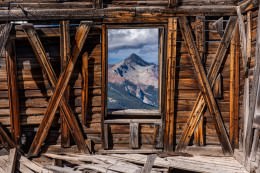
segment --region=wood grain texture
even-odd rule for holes
[[[239,131],[239,74],[240,70],[239,66],[240,60],[239,62],[240,56],[240,55],[239,34],[238,27],[231,41],[230,50],[230,118],[229,135],[231,144],[233,148],[237,148],[238,147]]]
[[[82,84],[83,82],[82,87],[82,105],[81,103],[82,107],[82,123],[85,124],[87,123],[88,109],[88,95],[89,97],[88,90],[88,61],[89,59],[88,54],[86,51],[82,56],[82,81],[83,79]]]
[[[70,56],[70,38],[69,21],[64,21],[64,20],[60,22],[60,54],[61,74],[65,69],[65,68]],[[71,144],[70,138],[70,134],[69,129],[64,118],[63,112],[62,111],[60,112],[61,118],[61,143],[62,147],[70,147],[70,142]],[[69,99],[69,94],[70,86],[68,86],[66,90],[67,90],[64,94],[64,98],[68,103]]]
[[[177,18],[169,18],[168,25],[168,38],[167,44],[168,42],[167,49],[167,64],[166,95],[166,113],[165,122],[164,143],[164,149],[167,151],[173,151],[174,147],[174,143],[175,125],[174,115],[175,111],[175,104],[174,106],[175,100],[175,88],[176,58],[176,51],[177,31]]]
[[[195,24],[196,22],[195,31],[196,43],[198,51],[199,51],[201,59],[201,61],[204,65],[205,61],[205,16],[197,16],[196,19]],[[197,145],[202,146],[205,144],[204,137],[204,120],[203,116],[202,116],[200,121],[195,131],[194,136],[194,143]]]

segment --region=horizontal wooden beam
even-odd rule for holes
[[[23,9],[0,10],[0,21],[29,20],[40,20],[63,19],[80,19],[84,18],[84,20],[98,18],[121,18],[138,16],[139,17],[164,17],[187,16],[195,16],[199,14],[201,15],[218,16],[227,15],[225,16],[236,15],[236,6],[226,5],[207,5],[203,6],[179,6],[173,9],[169,8],[157,8],[143,7],[135,8],[131,7],[117,8],[93,9],[85,8],[87,9],[82,8],[76,9],[49,9],[33,8]]]

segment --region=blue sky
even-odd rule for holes
[[[127,58],[130,54],[135,53],[141,57],[146,61],[148,62],[152,62],[156,64],[158,64],[158,49],[159,51],[158,44],[158,38],[159,40],[158,32],[158,28],[148,28],[144,29],[138,28],[140,29],[108,29],[108,63],[110,64],[114,64],[121,61],[122,59]]]

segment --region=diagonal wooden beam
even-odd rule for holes
[[[176,52],[177,32],[177,18],[169,18],[168,21],[168,28],[167,55],[167,67],[166,94],[166,112],[165,123],[164,144],[164,150],[169,151],[173,151],[174,147],[174,129],[175,131],[174,123],[175,125],[174,118],[174,114],[175,110],[174,109],[175,87],[175,83],[176,63]]]
[[[182,150],[187,146],[194,131],[197,126],[205,107],[207,102],[208,108],[215,122],[215,126],[219,139],[221,143],[224,154],[230,154],[233,152],[223,121],[216,102],[211,89],[215,81],[223,60],[227,49],[229,45],[230,41],[236,22],[236,17],[231,17],[228,24],[223,39],[222,37],[221,45],[218,49],[217,55],[215,60],[210,68],[208,75],[208,80],[206,75],[200,59],[200,56],[195,44],[191,30],[186,17],[179,17],[180,28],[183,36],[193,62],[198,79],[201,86],[201,91],[197,99],[194,107],[190,117],[186,126],[179,142],[177,146],[177,150]]]
[[[8,144],[9,148],[14,148],[16,146],[14,142],[8,135],[4,129],[1,123],[0,124],[0,135],[2,138],[4,143],[5,142]]]
[[[9,37],[10,32],[12,28],[12,24],[10,23],[6,23],[8,24],[1,24],[0,27],[0,55],[3,55],[3,52],[6,45],[7,41]]]
[[[64,20],[60,22],[60,59],[61,69],[61,73],[63,72],[69,59],[70,55],[70,33],[69,20]],[[60,116],[61,122],[61,146],[64,147],[70,147],[70,134],[69,129],[64,118],[63,112],[62,111],[60,112],[61,118]],[[68,103],[69,97],[69,85],[64,95],[64,97]]]
[[[87,36],[90,28],[89,23],[86,22],[81,24],[77,30],[75,38],[75,44],[72,55],[64,71],[61,75],[59,80],[57,82],[57,79],[53,69],[50,64],[47,58],[46,53],[36,32],[32,25],[23,25],[23,29],[24,29],[32,46],[38,60],[44,71],[48,77],[53,88],[56,88],[56,92],[54,92],[50,100],[49,104],[42,122],[37,132],[29,151],[28,156],[34,156],[38,154],[41,146],[47,135],[55,115],[58,106],[60,103],[63,112],[65,116],[65,119],[69,127],[73,137],[80,151],[87,153],[90,152],[86,144],[82,133],[77,123],[77,121],[71,109],[65,99],[62,97],[67,87],[67,85],[76,61],[83,46]]]

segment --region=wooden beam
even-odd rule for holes
[[[82,109],[81,113],[82,115],[82,123],[85,125],[87,122],[88,106],[88,54],[89,53],[85,52],[82,57],[82,101],[81,99],[82,105],[81,103]]]
[[[239,67],[240,51],[239,38],[239,34],[238,27],[235,32],[231,41],[230,50],[230,117],[229,134],[230,140],[232,147],[233,148],[237,148],[239,143],[238,138],[239,140],[239,74],[240,72]]]
[[[140,148],[139,147],[139,123],[134,122],[130,122],[130,131],[129,129],[130,134],[129,143],[131,148],[136,149]]]
[[[63,87],[62,91],[54,92],[50,104],[49,102],[49,107],[46,112],[43,120],[37,132],[29,151],[28,156],[33,156],[38,154],[40,148],[42,143],[45,139],[47,135],[54,117],[59,101],[65,116],[66,120],[69,127],[73,137],[80,151],[85,152],[89,152],[82,133],[77,123],[77,121],[71,109],[64,98],[62,98],[67,86],[67,82],[69,81],[68,77],[70,77],[73,68],[76,60],[82,48],[86,38],[89,31],[89,24],[85,23],[82,23],[77,30],[75,38],[75,45],[73,51],[72,57],[71,57],[65,70],[60,77],[58,82],[53,69],[48,61],[46,53],[43,47],[35,30],[32,25],[23,25],[23,27],[28,36],[29,40],[38,60],[44,71],[47,75],[53,88]],[[63,76],[67,77],[67,80],[61,81],[64,77]],[[67,76],[65,75],[68,73],[70,74]],[[52,105],[54,101],[55,105]]]
[[[3,55],[3,52],[5,48],[7,41],[9,37],[10,32],[12,28],[12,24],[10,23],[6,23],[8,24],[1,24],[0,27],[0,55]]]
[[[69,26],[69,22],[68,20],[64,21],[64,20],[60,22],[60,54],[61,70],[61,74],[65,69],[65,68],[70,56],[70,35]],[[65,116],[61,110],[60,112],[61,118],[60,116],[61,122],[61,146],[64,147],[70,147],[70,135],[69,128],[66,123],[66,121],[64,117]],[[69,86],[68,86],[64,95],[64,98],[68,103],[69,99],[69,90],[70,90]]]
[[[102,131],[102,144],[104,149],[108,149],[109,147],[109,142],[108,144],[109,139],[108,138],[108,124],[107,126],[104,122],[107,116],[106,107],[106,103],[107,97],[106,93],[107,93],[106,89],[107,83],[107,76],[106,78],[107,71],[106,73],[107,67],[107,47],[106,49],[107,41],[107,29],[105,24],[103,24],[102,27],[101,43],[102,49],[102,60],[101,64],[102,70],[101,83],[102,81],[101,91],[102,89],[101,96],[101,111],[102,119],[101,117]]]
[[[166,8],[156,7],[152,8],[148,7],[140,7],[136,8],[132,7],[112,8],[98,9],[83,8],[65,9],[53,9],[31,8],[27,8],[21,9],[15,8],[8,10],[0,10],[0,21],[23,20],[54,20],[54,19],[58,20],[78,19],[83,18],[86,20],[92,20],[95,18],[103,19],[104,18],[121,18],[137,16],[147,16],[148,13],[150,16],[165,17],[188,16],[206,15],[215,16],[227,16],[236,14],[236,6],[230,5],[205,5],[201,6],[178,6],[173,10],[170,8]]]
[[[196,102],[196,107],[199,103],[203,108],[204,111],[205,101],[207,104],[207,106],[215,122],[215,126],[221,145],[222,145],[223,153],[229,155],[233,153],[233,152],[223,121],[220,113],[215,99],[212,92],[211,88],[214,83],[217,76],[215,76],[215,74],[213,79],[211,76],[213,72],[217,72],[220,70],[214,71],[210,71],[209,75],[208,73],[209,78],[207,79],[203,65],[202,65],[200,56],[195,44],[191,30],[186,17],[181,17],[179,18],[180,28],[183,36],[193,62],[193,64],[195,68],[195,74],[197,74],[197,77],[201,87],[201,92],[198,98],[202,100],[202,102]],[[186,136],[186,131],[184,131],[184,132],[178,145],[177,144],[177,149],[179,150],[183,149],[183,147],[187,145],[187,141],[189,141],[191,135]],[[198,119],[192,129],[192,134],[193,132],[196,127],[203,111],[200,111],[198,115]],[[236,17],[231,17],[231,21],[236,20]],[[232,26],[231,28],[232,28],[229,34],[232,34],[233,30]],[[221,53],[226,52],[224,48],[223,52],[219,52]],[[226,48],[227,43],[224,43]],[[190,124],[189,122],[187,126],[191,125]],[[215,62],[219,64],[219,61]],[[214,63],[212,66],[216,66]]]
[[[14,142],[8,135],[4,129],[1,123],[0,124],[0,135],[4,141],[5,142],[8,144],[9,148],[14,148],[16,146]]]
[[[243,108],[244,112],[243,121],[244,121],[243,128],[243,142],[242,140],[243,152],[245,153],[246,148],[245,147],[245,143],[247,131],[247,125],[249,114],[249,109],[250,105],[249,100],[249,78],[248,73],[245,73],[244,89],[243,100]],[[251,53],[251,44],[252,39],[251,32],[251,23],[252,15],[251,17],[251,12],[250,10],[247,14],[247,51],[248,67],[249,70],[250,66],[249,68],[250,63],[252,54]]]
[[[196,16],[195,27],[195,32],[196,42],[197,48],[200,54],[201,60],[201,61],[204,65],[205,61],[204,57],[205,49],[205,16],[198,16],[197,18]],[[194,135],[194,141],[196,145],[202,146],[205,144],[204,139],[204,125],[203,127],[204,120],[203,116],[202,116],[197,128],[196,129]]]
[[[7,169],[7,173],[15,173],[16,171],[16,166],[17,154],[17,150],[18,149],[14,148],[10,150],[9,153]]]
[[[174,104],[175,100],[175,83],[176,63],[176,52],[177,32],[177,18],[169,18],[168,24],[168,28],[167,55],[167,67],[166,88],[166,112],[165,123],[164,144],[164,150],[169,151],[173,151],[174,147],[174,143],[175,123],[174,116],[175,108]]]
[[[247,57],[247,42],[245,26],[244,22],[244,18],[241,13],[240,7],[238,6],[237,8],[238,22],[240,37],[240,43],[242,55],[243,64],[244,70],[244,72],[247,73],[247,60],[248,62]]]
[[[252,124],[253,126],[253,120],[255,115],[255,111],[257,107],[257,103],[256,105],[257,99],[256,95],[257,96],[259,92],[258,92],[260,88],[259,84],[260,80],[259,81],[260,71],[260,47],[260,10],[259,11],[258,9],[257,28],[256,44],[255,55],[255,64],[253,78],[253,82],[250,97],[249,103],[250,103],[248,119],[247,120],[247,126],[245,140],[245,144],[244,142],[245,148],[245,160],[247,160],[247,159],[250,155],[252,143],[253,133]],[[259,5],[259,9],[260,9],[260,4]]]
[[[9,43],[8,44],[6,50],[6,68],[7,72],[8,88],[8,92],[10,115],[10,126],[11,124],[10,130],[13,138],[17,146],[20,142],[20,137],[21,131],[20,127],[19,100],[19,96],[17,83],[16,58],[14,51],[14,46],[11,44],[15,44],[11,42]]]

